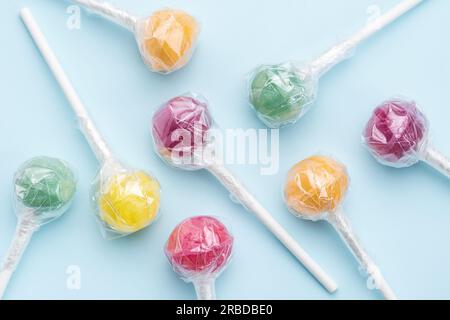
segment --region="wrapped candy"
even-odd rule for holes
[[[0,299],[1,299],[7,287],[11,277],[17,267],[24,252],[30,241],[32,236],[41,226],[58,218],[69,208],[76,190],[76,179],[74,174],[70,167],[63,161],[55,158],[43,157],[36,157],[23,164],[16,173],[14,179],[14,199],[15,209],[18,219],[18,223],[14,237],[0,269]]]
[[[212,173],[231,193],[242,205],[257,216],[262,222],[318,280],[330,293],[338,289],[334,282],[320,267],[299,245],[288,233],[237,179],[222,165],[215,152],[215,145],[212,133],[214,124],[209,109],[208,103],[203,97],[193,94],[186,94],[172,99],[162,105],[155,113],[152,120],[152,132],[155,148],[160,157],[170,165],[187,170],[196,170],[205,169]]]
[[[106,2],[93,0],[73,0],[71,1],[104,16],[109,19],[128,29],[135,34],[136,40],[143,60],[149,68],[153,71],[165,74],[178,70],[187,64],[195,48],[198,36],[200,30],[198,22],[190,15],[180,10],[168,9],[160,10],[153,13],[150,17],[144,18],[139,18]]]
[[[208,145],[209,131],[213,126],[213,121],[209,111],[207,101],[202,97],[195,94],[187,94],[171,99],[165,104],[154,114],[152,124],[152,131],[155,145],[158,149],[158,154],[171,164],[180,168],[194,170],[202,168],[205,164],[204,161],[209,161],[206,157],[206,148]]]
[[[377,107],[375,109],[363,132],[363,141],[375,158],[382,164],[398,168],[408,167],[413,165],[420,161],[425,162],[446,176],[450,178],[450,160],[437,150],[432,144],[428,136],[428,121],[425,116],[417,107],[416,102],[401,99],[387,100]]]
[[[250,104],[262,122],[272,128],[277,128],[297,122],[309,109],[316,98],[319,78],[341,61],[347,58],[355,47],[375,33],[388,25],[423,1],[424,0],[404,0],[395,7],[366,26],[352,37],[333,47],[316,59],[306,64],[301,64],[290,62],[273,65],[262,65],[256,68],[250,76],[248,88]]]
[[[215,218],[207,216],[197,216],[185,220],[178,225],[172,232],[165,246],[165,253],[175,272],[181,276],[184,281],[193,283],[199,300],[216,300],[214,281],[227,265],[232,254],[233,244],[233,238],[225,226],[220,221]]]
[[[39,27],[28,9],[23,9],[21,13],[22,18],[46,61],[69,101],[77,118],[82,131],[101,165],[100,171],[92,186],[92,199],[98,220],[102,227],[102,233],[107,238],[114,238],[127,235],[138,231],[148,226],[156,219],[160,204],[160,186],[157,180],[151,175],[141,170],[129,169],[117,160],[98,131],[68,78],[48,44]]]
[[[363,270],[370,276],[374,283],[376,288],[380,290],[386,299],[396,299],[396,296],[383,277],[379,269],[376,265],[370,258],[359,242],[352,230],[343,213],[342,203],[348,188],[349,180],[345,167],[340,163],[330,158],[322,156],[313,156],[298,163],[292,167],[287,176],[284,188],[284,200],[291,213],[299,217],[312,221],[325,220],[331,223],[352,252],[360,264]]]

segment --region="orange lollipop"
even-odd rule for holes
[[[386,299],[392,300],[397,298],[389,286],[376,265],[370,258],[361,245],[352,230],[343,213],[342,206],[343,200],[348,189],[349,179],[346,169],[344,165],[331,158],[323,156],[312,156],[294,165],[289,172],[286,181],[284,189],[284,197],[286,205],[293,214],[302,218],[315,221],[324,219],[331,223],[357,259],[361,266],[367,273],[374,283],[376,288],[380,290]]]
[[[317,156],[313,156],[298,163],[289,171],[285,188],[285,199],[290,211],[296,215],[300,215],[311,220],[317,220],[321,218],[324,212],[334,212],[340,205],[348,188],[349,179],[344,166],[333,160],[325,157]]]
[[[154,12],[151,16],[144,18],[137,17],[106,2],[94,0],[73,0],[71,1],[104,16],[126,28],[135,34],[136,40],[142,57],[146,65],[153,71],[166,74],[178,70],[187,64],[194,50],[200,28],[195,18],[183,11],[171,9],[166,9]]]
[[[186,64],[191,56],[192,49],[196,41],[199,28],[197,21],[190,15],[180,10],[175,10],[168,9],[155,12],[150,18],[142,21],[138,26],[136,33],[141,54],[146,62],[152,70],[159,72],[166,73],[180,68]]]

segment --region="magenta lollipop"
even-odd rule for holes
[[[242,205],[257,216],[262,222],[318,280],[330,293],[337,289],[337,285],[272,216],[246,188],[240,183],[238,179],[223,166],[215,151],[216,147],[214,140],[214,122],[209,111],[208,102],[201,96],[194,94],[186,94],[174,98],[163,104],[153,116],[152,127],[153,138],[156,150],[162,159],[171,165],[186,170],[194,170],[205,169],[212,173],[230,192]]]
[[[196,169],[204,165],[203,160],[203,153],[209,130],[213,126],[211,115],[209,114],[207,102],[201,97],[190,95],[186,95],[173,98],[157,111],[153,117],[153,126],[152,130],[155,144],[159,155],[163,156],[165,160],[176,166],[188,169]]]
[[[450,160],[443,155],[433,147],[428,136],[428,122],[425,116],[418,108],[414,101],[397,99],[386,101],[376,107],[363,133],[363,139],[365,144],[369,149],[374,157],[382,164],[398,168],[409,167],[420,161],[424,161],[448,177],[450,177]]]
[[[227,229],[218,219],[207,216],[197,216],[185,220],[178,225],[172,232],[165,246],[165,253],[175,272],[181,276],[183,280],[194,283],[197,294],[199,300],[211,300],[215,299],[215,293],[214,284],[215,280],[228,264],[232,253],[233,243],[233,237]]]

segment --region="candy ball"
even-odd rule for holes
[[[192,155],[196,148],[201,147],[206,140],[206,134],[211,127],[213,122],[209,112],[207,102],[199,98],[195,98],[188,96],[181,96],[172,99],[164,104],[155,114],[152,121],[152,131],[155,144],[160,154],[168,152],[177,157],[189,156]]]
[[[26,162],[15,175],[15,180],[14,184],[16,199],[23,205],[28,208],[33,209],[34,213],[41,215],[48,212],[52,212],[60,209],[67,205],[73,198],[76,188],[76,180],[74,174],[67,164],[59,159],[47,157],[36,157]]]
[[[130,173],[119,173],[112,176],[106,183],[103,189],[100,190],[98,197],[94,198],[96,204],[100,209],[100,219],[106,223],[110,228],[119,233],[126,234],[135,232],[144,228],[150,224],[156,218],[160,204],[160,186],[157,180],[141,171]]]
[[[188,14],[179,10],[172,10],[168,9],[155,12],[152,16],[140,23],[137,28],[137,38],[141,53],[145,61],[152,70],[163,73],[168,73],[176,70],[182,67],[187,63],[191,56],[196,42],[199,31],[199,26],[196,20]]]
[[[306,74],[300,72],[294,65],[288,63],[279,65],[263,65],[257,69],[251,78],[249,88],[250,102],[259,117],[264,123],[270,127],[276,128],[296,122],[301,115],[307,110],[307,106],[314,100],[315,94],[315,82],[310,79]]]
[[[368,122],[364,131],[363,136],[365,143],[369,148],[374,156],[380,161],[385,164],[396,167],[406,167],[415,164],[419,159],[418,154],[427,136],[427,130],[428,126],[426,118],[417,108],[415,102],[411,101],[397,100],[391,100],[383,103],[375,109],[371,118]]]
[[[285,183],[284,194],[285,201],[291,212],[297,215],[314,220],[321,218],[321,214],[328,212],[333,212],[338,208],[342,201],[348,188],[349,180],[345,167],[340,163],[328,157],[320,156],[313,156],[302,161],[293,166],[289,172]]]
[[[233,238],[225,226],[218,220],[212,217],[204,216],[197,216],[183,221],[173,230],[165,246],[165,252],[175,271],[186,280],[191,280],[196,277],[201,276],[215,276],[225,267],[228,262],[232,252],[233,242]]]

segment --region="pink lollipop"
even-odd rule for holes
[[[213,127],[214,122],[209,112],[207,101],[199,95],[188,94],[174,98],[163,104],[155,114],[152,120],[152,131],[155,148],[160,157],[172,166],[187,170],[196,170],[205,169],[212,173],[242,205],[255,215],[283,244],[329,292],[333,292],[337,289],[337,285],[295,240],[272,216],[262,205],[242,184],[235,176],[224,167],[215,152],[216,147],[214,142]]]
[[[390,166],[399,168],[412,166],[420,161],[424,161],[450,178],[450,161],[433,147],[428,136],[428,122],[425,116],[417,107],[416,102],[398,99],[386,101],[376,108],[367,124],[363,134],[363,139],[366,145],[377,160],[383,164]]]
[[[194,159],[193,156],[197,146],[203,146],[206,142],[208,132],[212,125],[212,119],[209,113],[207,102],[200,97],[186,95],[177,97],[170,100],[161,108],[156,112],[153,118],[153,136],[155,140],[155,145],[158,146],[158,153],[174,164],[185,166],[190,163],[195,168],[196,161],[201,155]]]
[[[227,229],[220,221],[215,218],[207,216],[197,216],[185,220],[178,225],[172,232],[165,246],[165,252],[175,272],[181,276],[186,282],[193,282],[199,300],[210,300],[215,299],[215,295],[214,282],[218,275],[222,272],[229,262],[232,253],[233,243],[233,238]]]

